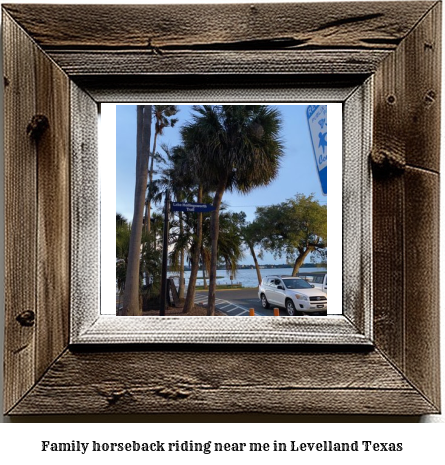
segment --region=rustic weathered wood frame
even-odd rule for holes
[[[5,229],[6,251],[5,290],[5,382],[4,411],[11,415],[59,413],[352,413],[414,414],[433,413],[440,411],[439,362],[438,232],[441,14],[440,2],[352,3],[323,4],[323,15],[319,14],[320,4],[192,5],[183,6],[3,5],[5,116]],[[77,156],[88,171],[95,171],[95,127],[84,122],[94,120],[99,102],[148,100],[166,89],[173,102],[201,90],[229,89],[240,102],[251,89],[259,88],[288,93],[298,88],[344,89],[351,86],[363,93],[371,87],[372,122],[364,121],[372,135],[369,163],[373,166],[372,261],[372,312],[356,311],[347,316],[354,336],[342,339],[336,329],[321,345],[259,345],[260,339],[239,340],[257,345],[221,345],[218,338],[197,340],[201,344],[122,344],[126,334],[104,347],[98,337],[88,340],[70,324],[70,304],[76,295],[87,307],[96,296],[91,276],[72,280],[72,258],[91,260],[82,248],[82,234],[88,234],[97,212],[90,211],[96,188],[73,167],[72,157]],[[302,333],[325,334],[330,323],[321,325],[304,319]],[[77,193],[77,208],[73,208],[69,194],[84,180],[84,188]],[[316,337],[302,342],[318,342]],[[83,229],[73,232],[82,223]]]

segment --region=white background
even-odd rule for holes
[[[148,463],[161,460],[167,463],[210,463],[225,463],[232,458],[238,463],[242,461],[277,460],[284,464],[310,461],[315,464],[328,462],[349,463],[398,463],[402,461],[441,463],[444,455],[445,419],[444,414],[419,418],[346,416],[336,417],[289,417],[283,416],[266,418],[253,416],[248,420],[275,422],[266,424],[246,424],[243,416],[219,417],[133,416],[92,416],[30,417],[19,419],[2,418],[3,423],[0,427],[0,460],[7,459],[23,464],[26,460],[38,463],[96,463],[100,457],[108,464],[130,459],[134,463]],[[271,442],[276,439],[283,442],[292,440],[313,442],[326,440],[339,441],[370,440],[386,442],[404,442],[403,452],[315,453],[287,453],[283,455],[276,453],[242,453],[230,452],[217,454],[187,453],[166,455],[149,453],[103,453],[99,455],[55,452],[51,453],[40,453],[41,440],[64,441],[79,440],[84,442],[99,441],[151,441],[158,439],[162,441],[173,440],[216,441]],[[0,355],[3,359],[3,343],[4,319],[1,311],[0,332]],[[444,351],[442,343],[442,399],[444,399]],[[404,421],[434,423],[429,425],[391,423]],[[182,421],[202,422],[190,424],[171,423],[165,424],[152,424],[156,422],[178,422]],[[3,174],[0,173],[1,185],[0,193],[3,197]],[[444,218],[443,206],[445,202],[442,188],[442,218]],[[127,422],[150,422],[146,424],[123,424]],[[168,3],[197,3],[199,2],[172,1]],[[65,3],[93,3],[79,0]],[[0,205],[2,218],[4,214],[3,200]],[[442,318],[441,329],[443,335],[445,318]],[[132,3],[160,3],[164,2],[138,2],[133,0]],[[443,270],[443,256],[441,252],[441,269]],[[42,422],[38,426],[27,422]],[[2,260],[4,264],[3,246],[1,247]],[[221,423],[204,424],[213,420]],[[3,308],[4,300],[3,294],[0,300]],[[62,426],[54,422],[68,422]],[[106,424],[93,425],[92,421]],[[62,3],[41,1],[38,3]],[[119,2],[95,2],[100,3],[123,3]],[[354,422],[367,422],[358,425]],[[444,143],[442,130],[442,148]],[[223,424],[228,421],[234,424]],[[331,422],[347,422],[335,424]],[[252,3],[241,1],[237,3]],[[315,424],[310,422],[325,422]],[[2,227],[1,233],[4,240]]]

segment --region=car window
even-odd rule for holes
[[[312,286],[304,280],[300,278],[295,278],[291,279],[285,279],[284,282],[286,288],[291,289],[305,289],[312,288]]]

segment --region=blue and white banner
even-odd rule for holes
[[[320,180],[322,191],[324,195],[327,195],[327,105],[309,105],[307,108],[307,117],[313,148],[316,164]]]

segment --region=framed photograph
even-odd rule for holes
[[[329,256],[339,269],[332,276],[330,298],[338,304],[327,305],[327,112],[330,117],[329,153],[339,162],[329,171],[330,177],[340,179],[342,174],[342,104],[336,103],[310,105],[293,103],[273,105],[249,104],[196,104],[190,105],[179,104],[129,105],[101,105],[101,124],[106,135],[99,147],[99,166],[101,194],[101,314],[129,315],[134,313],[128,286],[133,225],[143,233],[136,247],[139,268],[140,300],[136,300],[139,316],[229,316],[288,316],[341,314],[341,247],[336,247]],[[218,214],[218,256],[215,262],[215,302],[209,306],[212,227]],[[153,132],[151,147],[137,152],[137,134],[144,134],[137,121],[142,119]],[[135,194],[138,154],[156,154],[144,157],[145,170],[137,170],[144,178],[139,185],[152,187],[138,191],[141,199],[135,213]],[[329,201],[339,207],[337,214],[341,216],[342,183],[330,183]],[[209,132],[202,140],[198,140],[210,126],[216,139],[223,133],[226,143],[212,148]],[[220,175],[225,185],[218,205],[214,206],[217,180]],[[329,237],[341,246],[341,222],[330,221],[337,232]],[[230,147],[236,143],[240,157],[230,156]],[[162,282],[167,282],[167,295],[161,304]],[[163,277],[164,250],[169,259]],[[163,248],[164,231],[169,232],[165,237],[169,249]],[[248,138],[237,138],[236,134],[245,133]],[[166,198],[169,212],[164,214]],[[116,244],[111,240],[115,229]],[[145,110],[152,116],[145,120]],[[216,124],[207,126],[211,118]],[[116,127],[116,138],[111,134]]]
[[[439,333],[439,211],[441,2],[393,2],[193,5],[2,5],[5,124],[5,367],[4,412],[9,415],[103,413],[385,414],[414,415],[440,412]],[[329,311],[326,316],[285,316],[189,317],[170,315],[155,317],[115,316],[116,276],[111,280],[111,292],[106,292],[104,256],[112,256],[116,229],[109,230],[104,184],[115,182],[103,173],[102,139],[114,139],[114,130],[104,124],[106,106],[110,104],[143,106],[204,105],[222,112],[230,106],[275,108],[280,105],[326,106],[330,120],[341,129],[330,129],[329,207],[327,220],[332,248]]]

